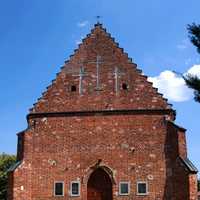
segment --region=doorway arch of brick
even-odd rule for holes
[[[100,167],[96,169],[91,173],[87,183],[87,200],[113,200],[113,183],[110,177],[106,171],[102,168]]]
[[[86,173],[85,174],[82,178],[82,182],[85,184],[87,184],[88,181],[91,175],[95,170],[100,168],[104,170],[107,173],[111,180],[113,185],[116,185],[115,174],[113,169],[103,163],[98,164],[96,163],[85,170]]]

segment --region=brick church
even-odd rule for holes
[[[172,107],[162,95],[152,85],[142,73],[118,44],[98,22],[75,51],[65,63],[51,84],[34,105],[27,116],[28,128],[18,134],[18,142],[17,163],[10,168],[8,195],[8,200],[197,200],[197,170],[188,158],[187,153],[185,134],[186,130],[174,123],[176,115]]]

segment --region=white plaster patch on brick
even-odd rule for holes
[[[125,149],[129,148],[129,145],[125,143],[122,143],[121,146],[121,148]]]
[[[146,177],[150,180],[153,180],[154,178],[154,176],[150,174],[151,175],[149,175]]]
[[[102,127],[101,126],[97,126],[96,129],[98,131],[102,131]]]
[[[152,163],[151,165],[150,163],[145,166],[149,168],[152,167]]]
[[[144,84],[140,84],[139,87],[144,88],[146,86]]]
[[[116,132],[116,129],[114,128],[113,127],[112,132]]]
[[[123,134],[125,132],[124,129],[120,129],[119,132],[121,134]]]
[[[152,103],[154,103],[158,102],[155,98],[155,101],[153,98]]]
[[[67,161],[70,165],[72,162],[72,160],[70,159]]]
[[[78,122],[80,122],[82,120],[79,118],[74,119]]]
[[[149,157],[152,158],[156,158],[156,155],[154,154],[149,154]]]
[[[49,159],[48,162],[51,166],[56,166],[57,163],[56,160]]]
[[[135,147],[130,147],[130,151],[133,152],[135,151]]]
[[[44,119],[43,117],[41,121],[43,122],[47,121],[47,120],[46,116]]]
[[[48,100],[42,99],[40,99],[40,102],[46,102]]]
[[[80,164],[79,163],[76,167],[79,169],[80,168]]]

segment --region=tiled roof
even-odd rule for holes
[[[22,162],[23,161],[19,161],[17,162],[9,168],[7,172],[11,172],[15,170]]]
[[[189,171],[189,172],[194,173],[198,173],[198,170],[191,161],[187,158],[181,158],[180,156],[180,159],[185,166]]]

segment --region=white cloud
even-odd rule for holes
[[[89,23],[89,21],[85,20],[86,21],[78,22],[77,25],[78,27],[82,28],[88,25]]]
[[[189,69],[187,73],[193,75],[195,75],[200,78],[200,65],[195,65]]]
[[[190,100],[192,97],[193,99],[193,91],[186,86],[185,82],[182,77],[173,72],[169,70],[167,70],[162,72],[157,76],[153,77],[149,77],[148,80],[151,82],[153,82],[153,86],[159,89],[158,90],[158,91],[163,94],[166,99],[167,97],[170,101],[179,102]],[[185,74],[189,73],[193,75],[198,75],[196,76],[200,77],[200,65],[195,65],[191,67]]]
[[[158,91],[163,94],[165,98],[167,98],[172,101],[178,102],[185,101],[189,100],[192,96],[192,92],[191,90],[187,88],[183,79],[175,74],[174,72],[165,70],[167,71],[165,71],[161,72],[159,76],[153,77],[149,77],[148,80],[152,82],[154,87],[158,88]]]

